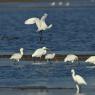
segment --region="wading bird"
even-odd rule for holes
[[[63,4],[63,2],[61,1],[57,4],[60,6],[64,5]]]
[[[64,62],[72,62],[73,64],[74,61],[78,61],[78,56],[77,56],[73,54],[69,54],[65,57]]]
[[[83,85],[87,85],[87,84],[83,77],[79,75],[75,75],[75,70],[73,68],[72,71],[71,69],[72,77],[75,83],[76,83],[77,93],[81,92],[80,91],[80,86]]]
[[[47,59],[47,62],[53,59],[54,59],[55,55],[55,53],[51,53],[53,54],[46,54],[45,57],[46,61]]]
[[[25,49],[21,48],[20,49],[20,53],[15,53],[9,58],[12,60],[16,60],[14,61],[20,62],[18,61],[22,58],[23,54],[23,50]]]
[[[92,56],[88,58],[85,62],[86,62],[90,63],[95,64],[95,56]]]
[[[53,2],[52,1],[51,6],[55,6],[56,4],[57,3]]]
[[[48,48],[44,47],[40,48],[36,50],[35,51],[32,55],[32,58],[40,58],[40,60],[42,56],[45,55],[46,55],[47,51]]]

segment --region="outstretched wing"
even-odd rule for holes
[[[35,24],[37,22],[35,21],[39,19],[37,18],[33,17],[35,18],[30,18],[25,21],[25,24]]]
[[[45,21],[46,17],[47,19],[48,14],[45,13],[41,18],[42,21]]]

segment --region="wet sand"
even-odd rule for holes
[[[63,61],[64,59],[67,55],[57,54],[56,54],[55,58],[51,61]],[[80,61],[84,61],[91,56],[95,56],[90,54],[88,55],[77,55]],[[32,61],[33,59],[31,55],[24,55],[22,59],[23,60],[28,61]],[[0,55],[0,58],[10,58],[11,57],[10,53],[9,55],[7,54],[5,55]],[[41,61],[45,61],[44,55],[43,57],[42,55]],[[41,59],[39,58],[35,59],[39,61]]]

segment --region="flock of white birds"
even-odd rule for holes
[[[47,52],[48,48],[44,47],[43,47],[41,48],[40,48],[34,51],[33,55],[32,53],[32,58],[40,58],[44,55],[45,55],[45,59],[48,61],[49,60],[54,59],[54,58],[56,54],[54,53],[52,53],[48,54]],[[83,85],[87,85],[87,84],[83,77],[79,75],[75,75],[75,71],[73,68],[71,71],[73,80],[74,80],[76,84],[77,92],[78,94],[80,91],[80,87],[78,86]],[[19,62],[19,61],[23,56],[23,50],[25,49],[21,48],[20,49],[20,53],[14,53],[10,58],[10,59],[15,60],[18,62]],[[73,54],[69,54],[65,57],[64,62],[69,62],[73,63],[74,61],[78,61],[78,56],[77,56]],[[90,58],[92,58],[91,56]],[[88,58],[88,60],[89,60],[89,59]]]
[[[48,26],[45,21],[46,17],[47,19],[47,14],[46,13],[40,18],[42,19],[36,18],[38,17],[29,18],[29,19],[25,21],[25,24],[29,25],[30,24],[36,24],[37,28],[38,28],[37,31],[37,32],[41,32],[47,29],[50,29],[52,26],[52,24],[51,24]],[[40,58],[44,55],[46,60],[48,61],[54,59],[54,58],[56,54],[54,53],[47,53],[48,48],[44,47],[40,48],[39,48],[33,52],[35,53],[32,54],[32,58]],[[75,74],[75,70],[73,69],[71,70],[72,76],[72,77],[75,83],[76,83],[77,93],[81,92],[80,91],[80,87],[78,86],[83,85],[87,85],[87,84],[83,77],[79,75],[77,75]],[[16,60],[18,63],[19,61],[23,56],[24,52],[23,54],[24,49],[22,48],[20,48],[20,52],[19,53],[15,53],[9,58],[12,60]],[[64,62],[69,62],[74,63],[72,62],[78,61],[78,56],[77,56],[73,54],[69,54],[64,58]],[[88,58],[85,62],[87,62],[95,64],[95,56],[92,56]]]
[[[70,2],[66,2],[64,3],[61,1],[57,2],[53,2],[52,1],[51,6],[64,6],[62,5],[66,6],[70,6]]]

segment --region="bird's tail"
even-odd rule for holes
[[[46,28],[50,29],[53,25],[51,24]]]
[[[13,59],[11,56],[9,59]]]
[[[64,62],[67,62],[66,58],[65,60],[64,58]]]
[[[85,60],[85,62],[88,62],[88,60]]]
[[[85,85],[87,85],[87,82],[85,82]]]
[[[84,85],[87,85],[87,82],[85,81]]]

